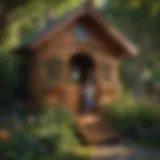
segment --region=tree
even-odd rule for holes
[[[133,88],[134,94],[135,92],[136,97],[141,97],[144,95],[145,91],[145,85],[143,77],[145,70],[148,66],[148,64],[153,64],[157,63],[157,54],[160,50],[160,45],[158,45],[159,41],[160,33],[160,22],[157,20],[160,19],[160,1],[152,0],[114,0],[110,0],[107,7],[103,11],[106,16],[110,17],[110,20],[116,25],[136,43],[140,50],[139,54],[135,60],[135,65],[137,69],[135,71],[134,78],[133,82],[134,82]]]
[[[22,0],[12,0],[12,2],[9,0],[1,0],[0,3],[0,16],[1,20],[0,27],[1,27],[0,34],[0,53],[5,52],[7,52],[18,44],[19,44],[20,38],[20,34],[21,28],[26,29],[28,32],[30,29],[31,33],[32,31],[37,24],[36,24],[32,22],[36,20],[39,22],[39,26],[46,22],[45,21],[47,17],[49,12],[53,14],[59,14],[63,12],[71,7],[78,5],[78,4],[83,1],[77,0],[72,1],[68,0]]]

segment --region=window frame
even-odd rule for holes
[[[110,63],[105,63],[101,65],[101,71],[103,79],[104,80],[108,82],[110,82],[112,79],[112,71],[113,73],[112,67]]]
[[[76,25],[76,27],[74,29],[74,33],[76,37],[77,40],[82,42],[87,41],[87,40],[89,36],[88,37],[88,32],[84,26],[80,24]]]
[[[46,83],[50,86],[51,85],[53,85],[58,82],[62,79],[62,63],[61,59],[54,57],[50,58],[49,58],[44,61],[43,60],[43,65],[45,72]]]

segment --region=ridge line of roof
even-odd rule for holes
[[[81,11],[82,11],[82,14],[84,10],[87,13],[92,14],[90,15],[94,16],[93,11],[97,11],[98,12],[94,6],[90,6],[90,9],[92,10],[88,10],[88,7],[80,6],[82,7],[77,7],[67,12],[66,12],[60,16],[56,18],[46,25],[45,27],[40,29],[39,31],[32,35],[32,37],[25,40],[20,45],[20,49],[22,46],[22,48],[28,45],[37,40],[40,36],[44,35],[44,34],[52,29],[65,19],[68,17],[70,17],[75,13],[73,12]],[[104,24],[107,24],[106,28],[114,38],[118,39],[120,41],[119,44],[120,45],[125,49],[125,51],[132,55],[136,55],[138,54],[138,50],[136,46],[132,43],[131,43],[129,39],[128,39],[118,32],[116,28],[111,24],[107,21],[106,20],[105,16],[104,19],[105,20]],[[103,17],[100,17],[100,21],[104,20],[103,19]],[[100,14],[101,13],[97,14],[100,15]],[[81,16],[81,12],[80,13]]]

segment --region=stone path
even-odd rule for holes
[[[91,160],[160,160],[160,150],[145,149],[141,147],[138,147],[132,144],[118,144],[120,145],[105,146],[101,146],[93,147],[92,149],[93,153],[91,157]]]

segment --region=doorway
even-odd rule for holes
[[[94,94],[96,91],[95,74],[95,70],[96,66],[93,58],[92,57],[84,53],[76,53],[71,57],[70,64],[70,81],[75,88],[76,92],[72,95],[75,97],[77,97],[76,101],[78,106],[77,106],[78,111],[84,112],[85,110],[85,106],[84,108],[86,98],[84,94],[86,89],[86,84],[89,82],[94,90]],[[95,101],[96,97],[94,95],[94,101],[93,105],[90,110],[90,111],[94,109],[96,101],[95,103]]]

